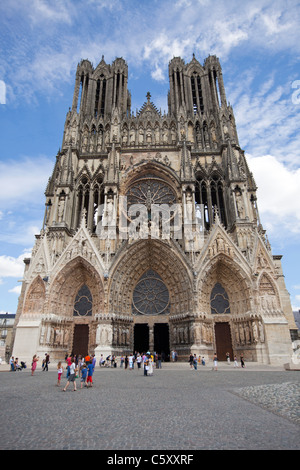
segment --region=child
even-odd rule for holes
[[[92,387],[93,383],[92,376],[93,376],[94,368],[92,362],[93,361],[90,361],[87,367],[88,371],[87,381],[86,382],[88,388],[88,386]]]
[[[87,376],[88,370],[85,363],[84,362],[81,372],[81,388],[83,388],[83,383],[86,387],[87,385]]]
[[[58,373],[58,377],[57,386],[60,386],[61,384],[61,379],[63,371],[63,367],[60,361],[57,366]]]

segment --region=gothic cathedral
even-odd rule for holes
[[[164,353],[166,360],[174,349],[184,361],[191,352],[211,359],[215,353],[223,361],[229,351],[230,356],[243,354],[246,360],[276,365],[289,362],[292,354],[292,339],[297,330],[281,267],[281,256],[273,255],[259,217],[255,182],[239,143],[233,110],[227,103],[220,64],[217,57],[209,56],[202,65],[194,58],[187,64],[178,56],[169,62],[168,113],[159,111],[147,93],[145,102],[137,113],[131,112],[131,96],[128,90],[128,65],[119,57],[110,66],[103,58],[95,69],[88,60],[82,60],[77,67],[72,108],[67,112],[62,142],[45,193],[45,213],[42,228],[36,239],[31,258],[24,260],[25,270],[14,330],[13,355],[28,361],[37,353],[41,358],[47,351],[54,360],[64,359],[66,353],[116,355],[147,351]]]

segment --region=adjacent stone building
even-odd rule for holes
[[[25,271],[15,324],[13,354],[28,361],[36,353],[42,357],[47,351],[52,358],[63,359],[66,353],[127,354],[135,350],[163,352],[166,356],[174,349],[183,360],[191,353],[211,358],[216,351],[220,360],[224,360],[227,352],[243,356],[249,361],[277,364],[289,362],[292,352],[292,337],[297,331],[281,265],[281,256],[272,255],[270,245],[259,218],[255,182],[239,143],[233,110],[227,102],[219,59],[210,55],[202,66],[194,56],[187,65],[179,56],[169,62],[168,113],[157,110],[148,91],[144,105],[134,114],[131,109],[131,96],[128,90],[128,66],[122,57],[107,65],[103,57],[96,69],[88,60],[82,60],[77,67],[73,103],[66,117],[62,144],[46,189],[45,217],[30,258],[25,260]]]

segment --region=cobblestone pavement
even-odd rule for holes
[[[191,371],[188,364],[164,364],[161,370],[154,369],[153,377],[144,377],[142,369],[127,370],[96,367],[93,388],[80,388],[80,379],[77,379],[77,392],[73,392],[71,384],[65,393],[56,385],[57,373],[54,363],[47,373],[38,368],[33,378],[29,369],[18,372],[0,372],[1,412],[0,449],[5,450],[29,449],[56,450],[168,450],[247,450],[300,450],[300,437],[299,372],[247,364],[244,370],[221,364],[217,372],[206,366]],[[67,381],[63,377],[62,386]]]

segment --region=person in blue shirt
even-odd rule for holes
[[[92,375],[93,377],[94,367],[92,362],[91,360],[87,366],[88,374],[86,383],[88,387],[93,385]]]
[[[87,386],[87,380],[88,370],[86,365],[84,362],[81,372],[81,387],[82,389],[83,385]]]

